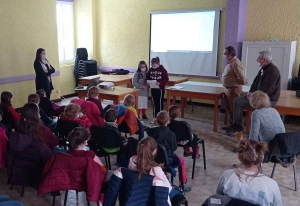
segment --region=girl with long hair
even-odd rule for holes
[[[260,173],[260,165],[264,159],[264,155],[268,148],[267,143],[263,142],[258,142],[254,140],[251,139],[247,140],[242,140],[239,145],[239,151],[238,158],[241,163],[239,167],[235,169],[231,169],[224,172],[220,179],[217,189],[216,194],[223,195],[244,200],[249,202],[263,206],[282,206],[281,194],[277,183],[272,179]]]
[[[21,119],[20,114],[18,114],[15,110],[12,105],[12,97],[13,97],[12,93],[7,91],[3,91],[1,94],[1,99],[0,108],[3,109],[9,110],[9,111],[12,115],[15,121],[19,121]]]
[[[40,48],[36,50],[36,55],[34,63],[34,67],[36,75],[35,84],[36,82],[36,91],[42,89],[46,92],[46,96],[50,99],[50,96],[54,88],[52,83],[51,74],[52,74],[56,71],[55,70],[49,62],[46,57],[46,54],[45,49],[41,48]]]
[[[148,106],[149,87],[146,82],[148,69],[147,65],[145,61],[140,61],[138,65],[138,69],[137,70],[134,74],[132,81],[134,88],[139,89],[140,89],[138,96],[138,116],[140,120],[140,115],[142,112],[142,119],[147,120],[148,120],[148,117],[146,115],[146,111],[148,107]]]

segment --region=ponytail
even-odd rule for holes
[[[137,150],[136,168],[139,173],[138,180],[140,180],[142,176],[142,174],[149,174],[154,167],[161,166],[161,165],[155,162],[154,159],[155,154],[154,153],[157,148],[157,144],[155,140],[151,137],[146,137],[141,140],[138,145]]]

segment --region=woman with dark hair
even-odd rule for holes
[[[165,87],[167,83],[169,80],[168,73],[164,66],[160,64],[160,60],[159,57],[156,57],[151,59],[151,67],[147,75],[147,80],[156,80],[156,84],[157,84],[159,88],[151,88],[152,102],[153,100],[154,106],[154,114],[155,118],[157,114],[162,110],[164,110],[164,105],[163,103],[165,91]],[[153,122],[154,124],[155,120],[151,122],[152,124]]]
[[[216,192],[217,194],[244,200],[258,205],[265,206],[282,206],[281,194],[277,183],[272,179],[260,173],[260,165],[263,161],[265,152],[269,149],[267,143],[263,142],[258,142],[254,140],[250,139],[248,140],[242,140],[239,145],[239,151],[238,158],[241,163],[239,167],[235,169],[231,169],[224,172],[220,179]]]
[[[50,100],[50,96],[54,88],[52,84],[51,74],[55,72],[55,69],[54,69],[46,58],[46,54],[44,49],[43,48],[39,48],[36,52],[36,57],[34,63],[34,67],[36,75],[36,81],[35,79],[36,87],[36,91],[43,89],[46,93],[47,96]]]
[[[12,97],[13,97],[12,93],[8,92],[9,91],[5,91],[1,93],[1,99],[0,108],[3,110],[8,110],[11,114],[15,121],[19,121],[21,118],[20,116],[15,110],[12,106]],[[8,117],[3,117],[6,118]],[[11,123],[13,124],[12,121]]]
[[[50,139],[47,132],[51,132],[48,128],[44,127],[39,117],[39,111],[38,106],[34,103],[28,103],[23,106],[20,123],[17,132],[10,133],[9,142],[9,150],[7,159],[8,183],[13,185],[30,186],[38,189],[39,181],[44,165],[53,155],[51,149],[46,145],[50,143]],[[54,136],[57,140],[58,145],[58,138]],[[51,140],[51,144],[55,141]]]
[[[146,62],[144,61],[140,61],[138,67],[138,68],[133,77],[132,82],[134,88],[139,89],[140,89],[138,96],[138,117],[140,120],[140,115],[142,112],[142,117],[144,120],[148,120],[148,118],[146,115],[146,110],[148,106],[148,100],[149,86],[146,84],[148,68]]]

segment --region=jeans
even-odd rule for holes
[[[23,206],[23,204],[19,201],[11,201],[9,197],[5,195],[0,195],[0,206]]]
[[[247,98],[247,92],[243,92],[240,97],[235,98],[233,101],[233,123],[235,123],[242,126],[242,107],[247,106],[251,105],[250,104],[249,100]],[[271,107],[273,107],[275,106],[277,102],[271,102]]]

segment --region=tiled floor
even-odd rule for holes
[[[192,191],[185,194],[191,206],[201,205],[207,197],[215,193],[215,192],[219,178],[224,170],[232,168],[233,163],[238,163],[237,155],[231,152],[236,145],[236,136],[227,136],[220,128],[223,124],[224,114],[219,114],[218,132],[212,132],[213,112],[213,108],[194,106],[194,110],[192,113],[190,105],[185,108],[186,114],[186,121],[189,122],[194,133],[205,140],[207,164],[207,170],[204,170],[202,158],[197,160],[194,180],[191,179],[192,165],[192,158],[185,158],[188,177],[188,185],[192,186]],[[46,206],[51,205],[52,200],[49,195],[44,195],[37,198],[36,191],[30,188],[25,188],[25,194],[23,198],[20,197],[21,188],[16,186],[11,190],[9,189],[9,185],[6,184],[6,171],[2,168],[0,171],[0,194],[4,194],[8,195],[13,199],[22,201],[25,206]],[[296,192],[292,189],[294,188],[293,173],[292,167],[284,168],[278,165],[275,172],[274,178],[279,185],[282,196],[283,204],[284,206],[300,205],[300,191]],[[76,193],[72,192],[68,197],[68,201],[67,205],[87,205],[85,198],[85,194],[79,193],[77,202],[76,200]],[[298,118],[292,117],[286,127],[287,131],[295,131],[299,130],[300,122]],[[263,167],[264,174],[268,176],[271,174],[272,166],[271,164],[265,164]],[[62,204],[64,196],[57,198],[56,205]],[[149,109],[147,112],[149,117],[151,116],[153,110]],[[180,147],[177,152],[178,154],[182,155],[183,151]],[[296,165],[299,172],[300,170],[300,165]],[[297,175],[299,182],[300,178],[300,172]]]

